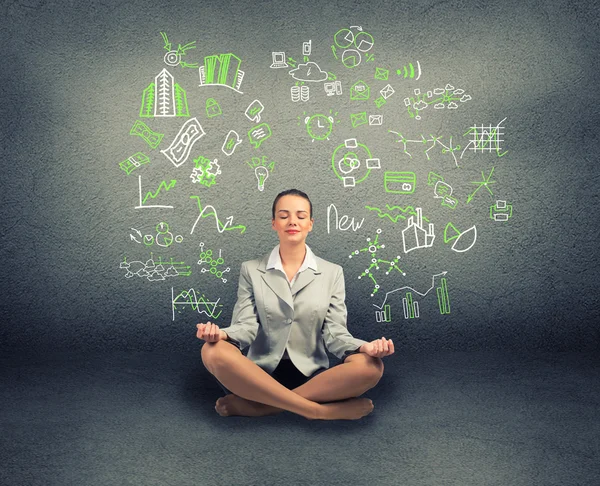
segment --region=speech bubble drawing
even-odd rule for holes
[[[260,114],[264,111],[264,107],[259,100],[254,100],[249,106],[246,111],[245,114],[248,119],[255,123],[260,123],[261,118]]]
[[[266,123],[261,123],[263,124],[258,125],[251,129],[248,133],[249,141],[255,148],[259,148],[262,143],[266,140],[271,137],[272,133],[270,126]]]
[[[444,198],[449,197],[452,193],[452,187],[446,183],[442,181],[438,181],[435,186],[434,191],[434,198]]]
[[[226,137],[224,142],[222,148],[223,153],[227,156],[231,156],[234,152],[237,146],[242,143],[242,139],[240,138],[238,133],[234,130],[230,130]]]

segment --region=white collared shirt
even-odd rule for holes
[[[316,258],[309,246],[305,244],[306,250],[306,254],[302,264],[291,280],[289,280],[283,268],[281,257],[279,252],[280,248],[279,243],[272,251],[269,257],[266,268],[268,270],[274,269],[281,271],[284,275],[291,289],[299,274],[306,269],[310,268],[315,271],[317,271],[317,263]],[[290,359],[286,346],[282,359]]]
[[[280,248],[279,243],[272,251],[269,257],[266,268],[267,270],[274,269],[279,270],[283,273],[291,288],[300,273],[308,268],[310,268],[317,271],[317,265],[316,258],[309,246],[305,244],[306,250],[306,254],[303,262],[297,272],[291,280],[289,280],[283,268],[281,257],[279,252]]]

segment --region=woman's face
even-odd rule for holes
[[[302,197],[294,195],[286,195],[279,199],[276,206],[275,217],[272,221],[272,227],[278,234],[280,243],[303,243],[313,226],[313,219],[310,218],[310,206],[309,201]]]

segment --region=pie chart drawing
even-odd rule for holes
[[[372,35],[366,32],[360,32],[355,36],[354,43],[358,49],[358,50],[362,52],[366,52],[373,48],[374,42]]]
[[[477,239],[477,231],[475,225],[461,233],[451,222],[446,225],[444,232],[444,242],[447,243],[454,240],[454,242],[451,247],[453,251],[461,253],[470,250],[474,245]]]
[[[353,68],[357,66],[361,63],[361,56],[360,52],[354,49],[348,49],[343,52],[342,57],[342,62],[345,67],[349,68]]]

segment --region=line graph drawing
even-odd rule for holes
[[[508,151],[501,152],[501,148],[500,145],[503,140],[503,124],[507,117],[506,117],[495,126],[490,125],[472,126],[463,136],[471,135],[471,140],[465,147],[460,158],[462,159],[465,152],[469,149],[475,153],[480,152],[482,153],[495,151],[498,157],[504,156]]]
[[[190,199],[196,199],[198,207],[200,212],[189,234],[193,234],[197,224],[201,219],[213,216],[215,220],[218,232],[222,233],[225,231],[230,231],[240,229],[240,234],[244,233],[247,226],[241,225],[232,226],[233,222],[233,216],[228,217],[225,223],[223,223],[219,220],[216,209],[211,205],[202,206],[199,196],[190,196]]]
[[[218,302],[220,302],[220,298],[215,301],[208,300],[203,292],[201,293],[192,288],[179,292],[175,297],[174,289],[172,286],[171,290],[172,294],[171,298],[172,316],[172,320],[175,321],[175,315],[176,311],[179,313],[183,312],[176,306],[190,307],[199,314],[203,314],[212,319],[216,319],[221,315],[223,305]]]
[[[137,209],[160,208],[168,208],[172,209],[174,206],[166,205],[144,205],[149,198],[154,200],[160,193],[162,189],[166,192],[173,188],[176,184],[177,180],[172,180],[167,185],[167,181],[162,181],[159,186],[154,193],[151,191],[147,192],[143,198],[142,195],[142,189],[141,174],[138,179],[139,185],[139,205],[134,208]]]
[[[417,210],[412,206],[408,206],[405,208],[398,206],[391,206],[388,204],[386,204],[386,208],[387,212],[379,208],[370,206],[365,206],[366,209],[373,211],[377,211],[379,218],[388,218],[392,223],[397,223],[399,219],[406,220],[410,216],[418,216]],[[422,220],[429,223],[429,219],[423,216]],[[399,211],[398,214],[394,215],[391,213],[396,210]]]
[[[404,286],[394,290],[387,292],[381,305],[381,306],[374,304],[372,305],[380,311],[383,309],[386,304],[388,297],[392,294],[396,292],[401,292],[405,290],[409,290],[422,297],[427,296],[435,287],[435,281],[436,277],[444,277],[448,272],[444,270],[442,273],[436,274],[432,276],[431,287],[424,292],[420,292],[412,287],[408,286]]]

